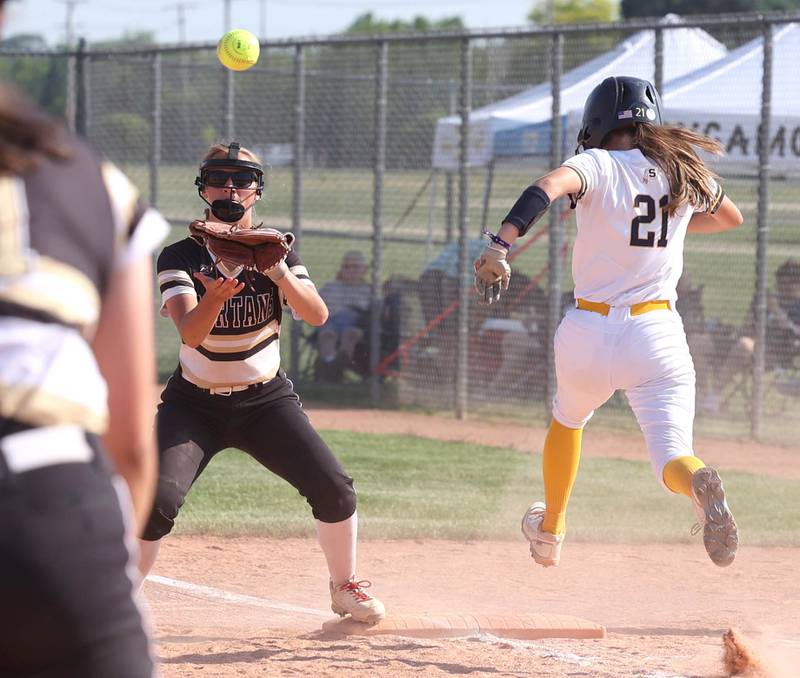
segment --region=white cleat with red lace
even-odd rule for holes
[[[353,620],[366,623],[376,623],[385,617],[385,609],[381,601],[367,593],[364,589],[371,587],[371,582],[365,580],[357,581],[353,578],[336,588],[330,581],[331,607],[333,612],[343,617],[349,613]]]

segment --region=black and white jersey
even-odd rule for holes
[[[162,315],[167,301],[177,295],[186,294],[194,295],[199,301],[206,288],[193,276],[196,271],[212,277],[220,275],[220,271],[245,283],[244,289],[225,303],[209,335],[196,349],[181,343],[179,356],[181,373],[185,379],[202,388],[213,388],[244,385],[267,381],[276,375],[280,366],[280,352],[279,341],[282,312],[282,303],[277,286],[265,275],[256,273],[248,277],[241,267],[229,271],[220,263],[217,269],[208,250],[190,237],[164,248],[157,261],[158,279],[162,297]],[[314,285],[297,252],[291,251],[286,260],[289,269],[306,284]]]
[[[76,426],[94,433],[104,433],[107,421],[107,389],[89,345],[100,314],[102,299],[112,272],[154,252],[168,232],[168,223],[155,211],[146,208],[133,184],[112,164],[100,161],[81,141],[71,139],[71,159],[63,162],[46,161],[28,177],[0,176],[0,393],[0,416],[33,426]]]

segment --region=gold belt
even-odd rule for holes
[[[630,316],[637,316],[655,310],[670,310],[671,306],[670,302],[666,300],[654,300],[637,303],[630,306]],[[576,308],[597,313],[607,317],[612,307],[607,303],[590,301],[579,298],[576,301]]]

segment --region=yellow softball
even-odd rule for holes
[[[255,65],[259,57],[260,49],[259,42],[256,36],[244,29],[234,29],[224,34],[218,42],[217,53],[219,61],[226,67],[235,71],[245,71]]]

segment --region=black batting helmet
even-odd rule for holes
[[[583,149],[599,148],[607,134],[615,130],[629,126],[635,123],[662,124],[660,97],[656,89],[649,81],[629,76],[608,77],[592,90],[585,103],[581,128],[577,137],[578,151],[582,145]]]

